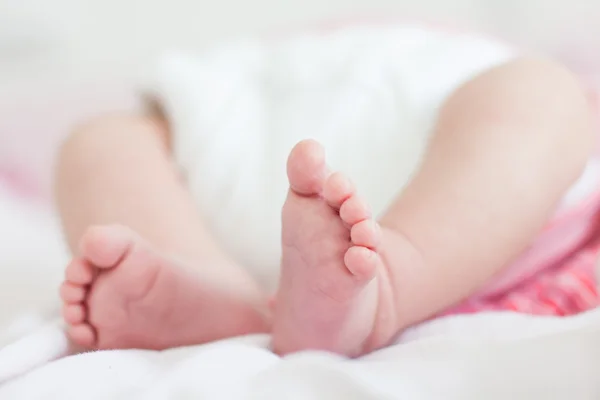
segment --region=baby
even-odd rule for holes
[[[177,168],[172,152],[175,129],[161,113],[112,116],[97,119],[77,129],[63,145],[57,169],[57,197],[67,241],[74,255],[61,288],[64,316],[72,340],[82,346],[101,349],[130,348],[160,349],[202,343],[250,333],[272,333],[272,347],[279,355],[312,348],[355,357],[388,345],[405,329],[448,310],[475,295],[504,293],[514,288],[522,276],[536,276],[549,265],[548,257],[522,257],[554,215],[567,191],[581,175],[595,147],[591,108],[579,81],[556,62],[526,56],[512,59],[477,74],[453,91],[436,114],[427,149],[417,171],[385,211],[377,220],[347,175],[329,169],[323,146],[317,140],[301,140],[290,152],[287,161],[288,192],[281,214],[281,251],[279,288],[272,299],[239,261],[224,251],[203,219],[203,213]],[[563,255],[582,247],[590,235],[580,235],[566,244],[558,244]],[[365,152],[357,163],[379,157]],[[504,271],[513,271],[503,280],[495,279]],[[600,203],[595,197],[591,207],[595,210]]]

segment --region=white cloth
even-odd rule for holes
[[[67,259],[56,222],[48,212],[6,197],[0,187],[0,238],[3,246],[0,252],[0,294],[4,313],[0,315],[0,399],[39,400],[53,399],[74,400],[234,399],[238,400],[299,399],[400,399],[423,400],[535,399],[594,400],[600,398],[600,310],[569,318],[549,318],[510,314],[484,314],[449,317],[416,327],[405,333],[398,344],[353,361],[322,353],[303,353],[281,358],[268,351],[269,335],[246,336],[214,343],[159,352],[132,350],[94,352],[68,357],[68,343],[58,318],[60,304],[55,291]]]
[[[68,344],[61,325],[57,320],[60,304],[56,295],[57,283],[62,275],[67,256],[61,243],[58,226],[47,212],[7,197],[0,187],[0,237],[2,245],[0,253],[0,295],[4,312],[0,317],[0,399],[39,400],[55,399],[74,400],[234,399],[239,400],[298,399],[377,399],[446,400],[515,399],[597,400],[600,396],[600,310],[565,319],[536,317],[512,314],[485,314],[451,317],[417,327],[405,334],[401,343],[354,361],[320,353],[301,353],[282,359],[268,351],[269,336],[265,335],[242,337],[209,344],[159,352],[131,350],[94,352],[68,357]]]

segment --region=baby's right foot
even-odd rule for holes
[[[371,219],[369,210],[346,177],[338,173],[329,176],[323,148],[315,141],[303,141],[293,149],[287,162],[290,189],[282,214],[282,268],[280,285],[276,301],[273,331],[273,347],[280,355],[302,350],[324,350],[351,356],[357,356],[386,344],[396,332],[397,318],[388,270],[378,250],[382,235],[378,224]]]
[[[127,228],[116,226],[101,226],[89,229],[81,241],[80,256],[73,259],[66,272],[66,279],[61,288],[61,296],[64,302],[63,315],[69,327],[69,335],[74,342],[85,347],[103,349],[130,348],[159,349],[202,343],[249,333],[266,332],[269,328],[268,319],[258,294],[251,288],[235,288],[232,292],[200,280],[199,276],[152,250],[149,245]]]

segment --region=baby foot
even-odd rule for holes
[[[130,348],[159,349],[206,342],[237,335],[254,332],[265,332],[268,328],[265,315],[235,295],[200,280],[199,276],[152,250],[149,245],[127,228],[116,226],[102,226],[89,229],[81,241],[80,256],[73,259],[66,271],[66,279],[61,288],[61,296],[63,300],[63,316],[69,327],[69,336],[76,343],[85,347],[103,349]]]
[[[377,332],[382,321],[392,318],[391,306],[392,302],[385,269],[378,251],[381,234],[379,225],[372,219],[368,208],[356,193],[352,185],[344,175],[337,173],[328,176],[323,147],[313,141],[305,141],[298,144],[291,152],[288,162],[288,176],[290,183],[290,190],[282,212],[282,266],[280,286],[275,305],[275,315],[273,333],[273,346],[275,351],[283,354],[306,349],[324,350],[352,356],[357,356],[382,344]]]

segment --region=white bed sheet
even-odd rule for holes
[[[9,199],[0,189],[0,238],[2,245],[0,256],[0,292],[3,312],[0,317],[0,399],[309,399],[480,399],[600,399],[600,310],[570,318],[536,318],[513,314],[486,314],[446,318],[423,325],[407,332],[398,344],[356,360],[348,360],[328,354],[307,352],[281,358],[268,351],[268,335],[258,335],[232,339],[210,344],[158,352],[137,350],[93,352],[69,356],[68,344],[58,317],[59,304],[56,290],[66,258],[55,220],[43,209]]]

